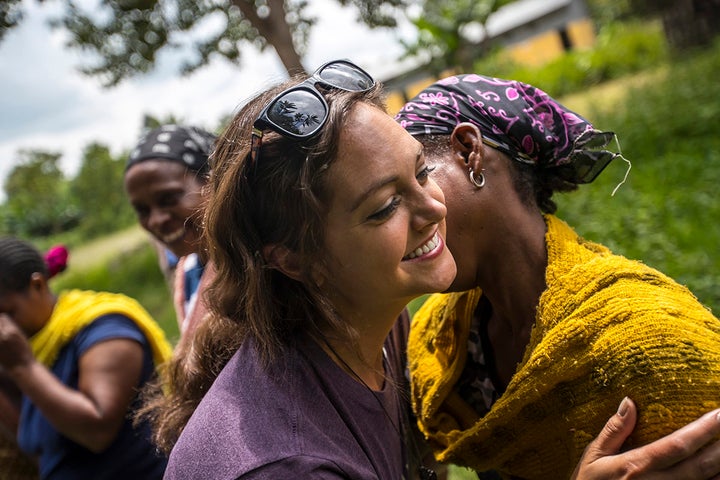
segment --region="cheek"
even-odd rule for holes
[[[478,210],[473,209],[471,203],[464,201],[462,196],[455,194],[449,194],[446,198],[447,213],[446,218],[446,228],[447,232],[446,239],[448,247],[455,257],[457,259],[464,256],[462,249],[463,245],[472,239],[478,232],[473,232],[473,218],[479,214]]]
[[[203,209],[203,197],[196,193],[189,193],[182,197],[182,201],[178,205],[178,210],[182,210],[185,214],[186,217],[194,216],[198,216],[202,215]]]
[[[369,272],[382,270],[399,261],[405,253],[407,242],[407,230],[406,223],[391,221],[378,228],[375,228],[372,232],[356,233],[335,244],[332,266],[340,275],[353,277],[361,272]]]

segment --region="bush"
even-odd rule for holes
[[[720,140],[715,132],[720,114],[720,86],[714,76],[720,69],[720,42],[710,51],[694,54],[670,65],[646,84],[630,88],[616,107],[587,112],[596,124],[616,131],[622,143],[624,155],[632,161],[632,169],[628,180],[612,198],[608,195],[622,179],[626,168],[624,162],[616,160],[592,185],[581,187],[580,191],[558,197],[559,213],[589,239],[603,243],[618,253],[642,260],[686,285],[717,315],[720,311],[720,260],[717,247],[720,243],[720,204],[717,200],[717,186],[720,182]]]
[[[540,67],[528,67],[507,61],[502,51],[498,51],[489,57],[482,59],[475,64],[475,71],[494,76],[519,80],[539,87],[555,96],[564,95],[581,90],[608,80],[614,79],[655,66],[667,60],[668,54],[661,27],[655,23],[630,22],[609,24],[600,28],[595,47],[588,50],[578,50],[572,51]]]
[[[52,288],[56,291],[73,288],[120,293],[126,294],[140,302],[159,324],[171,341],[175,342],[179,336],[177,322],[169,288],[158,266],[157,254],[149,242],[144,242],[140,245],[113,255],[110,261],[98,263],[88,268],[74,268],[71,261],[68,270],[52,280]],[[73,254],[71,249],[71,259]]]

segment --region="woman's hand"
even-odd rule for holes
[[[0,365],[6,369],[10,370],[17,366],[27,364],[33,361],[34,359],[30,345],[26,336],[16,324],[10,316],[4,313],[0,313]]]
[[[588,445],[572,477],[575,480],[624,479],[669,480],[683,479],[687,480],[720,478],[720,441],[716,439],[720,433],[720,409],[710,412],[686,426],[650,444],[619,454],[622,445],[634,428],[637,417],[636,406],[629,398],[625,398],[614,416],[610,418],[596,439]]]

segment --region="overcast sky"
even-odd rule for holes
[[[172,61],[166,60],[151,74],[121,83],[118,87],[104,89],[97,80],[83,76],[75,68],[83,62],[80,54],[64,47],[65,35],[61,30],[51,30],[46,21],[56,15],[60,2],[46,2],[41,6],[34,0],[23,0],[26,16],[21,26],[8,32],[0,45],[0,150],[0,183],[19,160],[17,153],[19,149],[39,149],[62,153],[60,166],[70,177],[77,172],[83,149],[93,140],[108,145],[114,154],[130,149],[139,135],[144,113],[162,118],[173,115],[187,123],[213,129],[223,115],[232,113],[244,100],[268,84],[285,78],[284,68],[272,50],[262,55],[249,48],[243,49],[243,62],[240,68],[219,60],[188,77],[180,77]],[[337,58],[350,58],[378,78],[384,78],[398,68],[397,60],[401,52],[397,37],[409,31],[370,30],[357,23],[355,9],[339,7],[337,0],[312,0],[313,13],[320,19],[311,34],[309,50],[304,60],[307,69],[312,70],[325,61]]]

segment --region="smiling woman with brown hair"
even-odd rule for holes
[[[406,448],[407,404],[404,400],[403,334],[396,320],[408,302],[420,294],[448,288],[455,274],[455,263],[444,244],[445,214],[442,193],[429,178],[421,147],[384,112],[380,88],[361,68],[342,60],[323,65],[313,77],[292,80],[258,95],[240,111],[218,141],[206,215],[208,249],[218,272],[209,294],[212,315],[197,329],[188,359],[175,363],[167,409],[158,411],[159,438],[164,445],[174,444],[165,478],[317,478],[398,479],[409,475],[407,464],[412,452]]]

